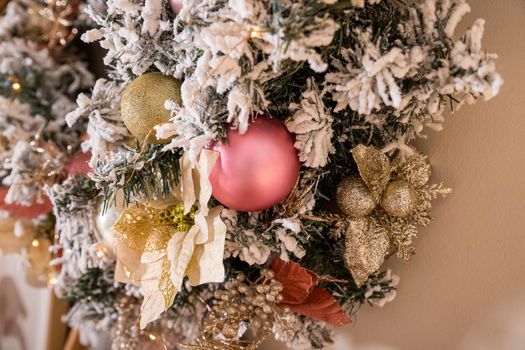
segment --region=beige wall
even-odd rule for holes
[[[21,257],[16,255],[4,255],[0,257],[0,327],[6,327],[8,323],[15,331],[8,336],[0,330],[0,350],[45,350],[46,346],[48,327],[49,308],[51,299],[47,288],[35,288],[30,286],[26,281]],[[23,343],[20,342],[19,338],[23,338]]]
[[[420,143],[420,148],[429,155],[434,167],[434,181],[443,180],[456,191],[448,198],[435,204],[434,215],[438,218],[428,229],[422,230],[417,245],[417,255],[414,262],[406,266],[398,262],[388,263],[401,278],[397,300],[382,309],[363,307],[355,324],[341,330],[335,350],[525,350],[525,0],[468,0],[473,10],[463,21],[464,27],[480,16],[486,19],[485,48],[500,55],[497,64],[505,80],[501,94],[494,100],[472,106],[466,106],[446,121],[444,131],[430,134],[429,140]],[[278,345],[270,345],[267,349],[278,350]]]

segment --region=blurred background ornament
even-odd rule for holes
[[[128,84],[124,91],[121,102],[121,112],[124,123],[130,132],[142,142],[149,136],[148,141],[154,143],[160,143],[152,132],[153,127],[168,121],[170,117],[170,113],[164,106],[166,100],[172,100],[180,105],[182,104],[181,93],[181,81],[170,76],[157,72],[143,74]]]
[[[0,254],[20,253],[32,241],[33,226],[30,220],[26,219],[20,219],[12,217],[0,217]]]
[[[56,52],[65,47],[75,38],[78,33],[78,31],[73,22],[79,14],[80,6],[80,0],[48,0],[47,8],[41,13],[44,17],[48,18],[51,25],[48,33],[44,33],[44,37],[51,52]]]
[[[78,34],[78,29],[73,25],[79,13],[80,7],[80,0],[48,0],[44,3],[32,3],[28,9],[29,19],[24,28],[24,37],[37,43],[43,47],[47,47],[56,60],[61,62],[65,58],[59,54]]]
[[[174,14],[178,14],[183,7],[184,3],[184,0],[168,0],[168,2]]]
[[[75,176],[80,176],[85,175],[92,171],[92,170],[88,162],[90,161],[91,157],[91,152],[83,152],[79,151],[78,153],[74,154],[66,168],[67,174]]]
[[[56,282],[56,271],[50,264],[52,256],[50,252],[51,242],[48,237],[40,237],[38,238],[34,238],[27,247],[26,260],[28,269],[26,271],[28,272],[27,276],[28,282],[30,281],[38,286],[44,286],[48,283],[52,285]]]
[[[12,215],[16,217],[23,218],[35,218],[41,215],[49,213],[52,209],[52,205],[49,199],[46,195],[41,195],[40,199],[35,201],[30,206],[26,206],[17,204],[6,203],[5,198],[9,190],[9,187],[0,187],[0,210],[6,211]]]
[[[223,143],[218,143],[212,146],[212,149],[218,151],[220,155],[214,167],[210,177],[214,197],[227,207],[241,211],[254,212],[270,208],[284,200],[290,194],[299,179],[300,165],[297,151],[294,145],[294,138],[281,121],[265,116],[259,116],[250,125],[246,133],[241,135],[238,130],[231,129],[227,130],[227,140]]]
[[[25,23],[19,35],[37,44],[40,49],[47,48],[57,62],[62,62],[71,59],[72,55],[63,55],[62,51],[75,39],[79,32],[75,25],[77,19],[80,11],[80,0],[48,0],[37,2],[26,2],[27,14]]]

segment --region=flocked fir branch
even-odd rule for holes
[[[91,176],[95,183],[102,191],[106,207],[111,203],[115,203],[119,200],[121,200],[126,206],[136,198],[142,198],[155,199],[165,197],[171,194],[173,188],[178,184],[180,171],[179,166],[180,153],[176,151],[171,152],[161,152],[162,146],[150,145],[143,149],[129,149],[129,152],[123,153],[118,153],[110,163],[105,164],[101,164]],[[120,191],[123,195],[122,199],[119,199],[115,197]]]

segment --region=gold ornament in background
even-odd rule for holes
[[[26,280],[34,286],[39,287],[43,287],[47,284],[54,284],[56,281],[56,271],[50,264],[52,257],[50,252],[51,242],[47,237],[41,237],[40,238],[36,238],[31,241],[27,248],[27,258],[28,268],[26,272]]]
[[[336,195],[337,203],[342,212],[349,216],[357,218],[369,215],[374,209],[376,205],[370,191],[363,180],[356,176],[348,176],[341,181],[337,188]]]
[[[45,126],[42,126],[36,133],[30,144],[36,163],[41,164],[41,167],[36,171],[31,172],[31,179],[24,180],[24,182],[14,184],[11,186],[22,185],[31,183],[35,185],[39,188],[44,188],[45,185],[52,185],[62,180],[65,175],[64,155],[57,145],[50,141],[44,141],[42,138],[42,133]]]
[[[78,15],[80,7],[80,0],[48,0],[48,6],[41,11],[41,15],[49,20],[50,26],[44,34],[43,39],[52,53],[57,54],[62,48],[66,46],[75,38],[79,31],[73,26],[73,22]]]
[[[164,75],[158,72],[144,74],[134,80],[125,88],[121,102],[121,112],[124,123],[130,132],[142,142],[148,137],[148,141],[155,143],[161,143],[156,139],[153,128],[158,125],[168,121],[170,117],[170,112],[164,107],[166,99],[172,100],[182,105],[181,92],[181,81],[170,76]]]
[[[239,275],[232,281],[225,283],[225,290],[215,292],[213,306],[209,307],[209,316],[203,320],[201,327],[201,335],[197,340],[195,345],[178,344],[180,348],[190,350],[256,350],[271,334],[274,323],[287,312],[279,310],[276,305],[282,301],[281,291],[283,290],[282,284],[274,279],[274,273],[270,270],[263,270],[260,279],[254,283],[245,280],[244,274]],[[254,340],[243,340],[243,335],[249,330],[253,331]]]
[[[385,191],[380,204],[383,209],[387,214],[398,217],[405,217],[414,211],[418,201],[418,195],[414,188],[405,180],[396,180],[389,183]]]
[[[20,219],[8,216],[6,217],[0,218],[0,254],[18,253],[28,246],[32,239],[33,227],[31,220],[27,219]],[[18,221],[18,231],[15,235],[15,227]]]
[[[42,46],[46,46],[57,61],[63,61],[62,49],[66,47],[78,34],[78,29],[74,27],[74,22],[79,13],[80,5],[80,0],[46,0],[44,4],[32,3],[27,10],[28,16],[23,31],[22,36]]]
[[[414,253],[412,242],[417,233],[417,226],[427,226],[431,220],[431,200],[440,196],[444,197],[452,191],[442,185],[427,185],[431,175],[431,168],[425,156],[416,152],[405,161],[399,156],[392,161],[382,152],[371,147],[360,145],[351,150],[363,183],[351,182],[346,177],[339,186],[337,193],[337,203],[348,216],[346,220],[348,226],[345,235],[345,245],[344,260],[346,266],[353,276],[356,285],[360,286],[365,283],[369,275],[377,271],[392,248],[397,251],[397,256],[409,262]],[[373,204],[370,204],[369,198],[364,195],[366,191],[360,186],[364,185],[369,191]],[[353,184],[351,189],[341,190],[349,184]],[[344,194],[348,197],[341,198]]]
[[[26,281],[30,284],[36,287],[43,287],[56,284],[59,270],[50,264],[55,255],[51,251],[51,246],[53,245],[55,232],[55,219],[51,214],[47,219],[42,221],[35,225],[33,225],[31,234],[33,238],[26,248]]]

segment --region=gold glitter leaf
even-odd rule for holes
[[[376,225],[374,221],[364,218],[350,221],[345,238],[345,249],[344,258],[345,264],[351,273],[357,286],[360,286],[367,281],[369,275],[377,271],[383,263],[390,246],[388,235],[382,226]]]
[[[379,201],[384,190],[390,179],[391,167],[389,158],[380,151],[372,147],[368,147],[363,145],[358,145],[352,149],[352,155],[358,167],[359,173],[371,191],[375,202]]]

